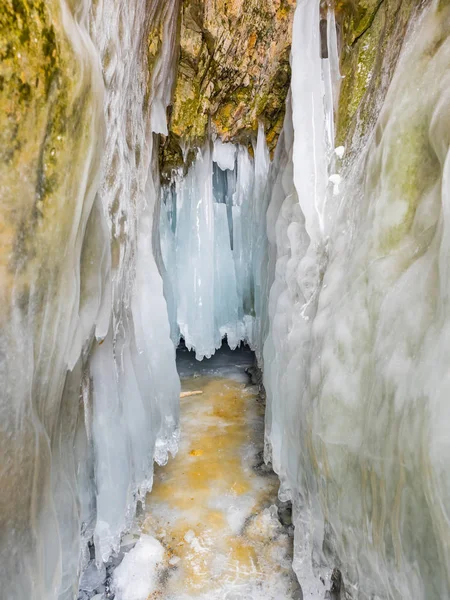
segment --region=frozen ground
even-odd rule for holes
[[[182,431],[178,455],[165,466],[156,468],[153,490],[134,530],[124,538],[123,544],[128,551],[120,564],[108,569],[109,580],[96,599],[135,600],[163,599],[168,600],[293,600],[301,598],[301,592],[292,569],[292,530],[289,507],[281,505],[277,500],[278,478],[262,461],[264,422],[264,406],[258,398],[258,388],[250,384],[245,370],[253,365],[253,354],[245,348],[234,353],[224,347],[212,360],[197,362],[188,351],[180,351],[178,361],[183,391],[203,393],[181,398],[181,417]]]
[[[294,598],[298,585],[291,569],[292,553],[292,539],[278,518],[277,495],[278,479],[262,462],[264,408],[258,400],[256,387],[249,385],[245,369],[253,365],[253,354],[246,349],[233,353],[225,347],[210,360],[200,362],[193,360],[193,353],[180,350],[178,363],[184,392],[201,391],[199,395],[184,397],[181,401],[182,436],[178,456],[164,467],[156,470],[153,492],[149,496],[142,531],[161,544],[165,554],[153,574],[159,582],[154,591],[167,600],[190,600],[196,598],[204,600],[280,600]],[[132,593],[124,592],[117,600],[142,600]]]

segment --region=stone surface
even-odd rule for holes
[[[73,188],[81,173],[74,165],[81,163],[89,150],[92,138],[91,115],[96,112],[95,99],[91,85],[91,70],[81,51],[76,55],[63,28],[59,3],[53,0],[43,1],[6,0],[0,13],[0,179],[2,183],[0,198],[0,210],[2,217],[0,227],[0,297],[3,304],[8,303],[14,276],[16,290],[26,302],[31,277],[36,274],[38,262],[35,258],[45,256],[45,271],[51,270],[59,253],[54,250],[62,246],[70,234],[77,196],[66,191]],[[49,276],[43,272],[41,281],[48,281]]]
[[[181,7],[180,28],[180,54],[170,122],[170,134],[162,152],[162,164],[165,169],[175,166],[182,161],[178,140],[185,145],[201,145],[208,132],[208,127],[226,141],[230,140],[248,143],[256,133],[259,119],[264,123],[269,147],[274,148],[283,123],[286,97],[290,81],[289,57],[295,0],[184,0]]]
[[[341,41],[341,73],[343,77],[337,115],[336,146],[342,145],[349,149],[346,158],[350,157],[361,148],[361,141],[374,126],[393,75],[408,28],[411,22],[424,6],[428,5],[430,0],[360,0],[356,2],[349,0],[339,0],[336,4],[336,12]]]

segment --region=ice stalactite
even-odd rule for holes
[[[263,127],[260,126],[253,160],[246,148],[223,143],[219,140],[207,143],[185,175],[175,174],[172,183],[161,190],[161,246],[166,274],[166,287],[174,292],[175,303],[169,303],[172,338],[176,343],[181,335],[189,348],[195,348],[197,358],[210,357],[220,346],[225,335],[231,348],[235,348],[242,340],[254,347],[260,347],[259,333],[261,329],[260,310],[263,295],[261,267],[266,241],[267,180],[270,162]]]
[[[328,181],[340,159],[327,150],[327,78],[328,64],[319,56],[319,6],[313,1],[299,2],[294,26],[292,102],[274,163],[272,194],[268,212],[269,268],[275,268],[269,303],[270,330],[264,349],[264,378],[267,394],[267,452],[282,480],[282,493],[293,500],[295,516],[295,566],[306,597],[321,597],[325,590],[319,578],[327,575],[327,566],[341,568],[349,597],[366,598],[436,600],[449,597],[449,447],[445,430],[448,424],[448,254],[446,214],[448,210],[450,68],[449,7],[434,2],[409,34],[374,130],[367,132],[352,160],[344,163],[341,184],[336,190],[337,177]],[[330,48],[329,63],[336,65]]]
[[[9,190],[15,190],[16,178],[29,181],[23,188],[23,209],[15,247],[17,268],[4,271],[12,281],[3,287],[8,315],[1,332],[3,397],[2,402],[2,488],[2,526],[1,564],[2,594],[12,600],[71,600],[77,595],[79,574],[90,556],[85,545],[93,536],[97,562],[107,559],[133,515],[137,500],[151,487],[154,458],[162,463],[177,444],[179,385],[162,284],[152,249],[153,213],[159,191],[159,178],[154,159],[157,150],[154,134],[165,130],[165,110],[170,98],[174,64],[178,3],[136,1],[130,2],[62,3],[38,19],[53,19],[47,30],[55,36],[53,58],[63,54],[64,68],[59,71],[59,84],[50,89],[48,100],[51,111],[39,155],[23,153],[23,166],[8,176]],[[26,201],[36,203],[36,189],[41,189],[41,199],[33,210],[26,211]],[[149,32],[161,43],[150,51],[147,47]],[[72,81],[61,79],[72,68]],[[65,126],[58,132],[58,117]],[[61,170],[53,174],[55,163]]]
[[[154,455],[159,462],[166,460],[167,449],[174,451],[177,408],[178,385],[162,287],[152,248],[153,215],[157,191],[157,174],[152,163],[153,133],[164,131],[165,111],[160,108],[169,102],[173,64],[173,43],[177,20],[176,3],[163,9],[157,1],[148,9],[146,2],[126,6],[99,3],[94,14],[94,39],[99,48],[107,81],[105,111],[107,134],[105,150],[105,178],[99,193],[106,211],[117,261],[113,266],[113,308],[110,334],[103,344],[94,349],[92,363],[93,395],[93,442],[96,450],[97,518],[94,537],[100,557],[105,560],[118,545],[120,536],[134,512],[133,508],[137,499],[143,499],[152,482],[152,464]],[[163,30],[161,49],[149,83],[142,55],[149,27]],[[150,110],[145,106],[147,92]]]

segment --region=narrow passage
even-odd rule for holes
[[[148,597],[175,600],[205,599],[212,600],[279,600],[300,598],[300,590],[292,570],[292,527],[289,523],[289,510],[277,501],[278,477],[263,463],[264,405],[258,395],[258,386],[251,385],[244,368],[252,364],[252,354],[245,350],[232,353],[224,349],[209,361],[197,362],[185,351],[179,361],[183,392],[202,392],[181,398],[181,418],[182,430],[179,452],[166,466],[156,469],[153,490],[148,496],[141,527],[142,539],[116,571],[115,578],[126,600],[141,599],[131,593],[143,573],[130,577],[140,564],[154,566]]]

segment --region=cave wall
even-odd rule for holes
[[[217,119],[217,130],[223,137],[255,134],[259,118],[264,120],[273,146],[280,127],[288,81],[289,28],[293,3],[227,4],[220,5],[137,0],[131,2],[6,0],[0,15],[0,124],[1,134],[0,167],[0,295],[2,302],[0,344],[1,416],[1,520],[0,571],[4,594],[10,599],[69,599],[76,596],[79,572],[89,563],[88,541],[94,541],[98,560],[105,560],[118,546],[120,535],[130,523],[137,502],[151,488],[153,461],[164,463],[177,446],[179,383],[164,296],[154,213],[159,201],[159,141],[185,138],[188,144],[206,139],[208,118]],[[184,100],[194,97],[195,112],[189,112]]]
[[[327,148],[327,168],[306,162],[313,134],[304,135],[308,104],[296,101],[304,88],[295,84],[296,77],[313,80],[317,71],[310,58],[319,56],[320,40],[309,35],[318,29],[318,7],[314,2],[299,3],[294,23],[292,109],[288,113],[273,168],[275,179],[268,215],[269,253],[274,274],[269,303],[269,334],[264,349],[264,382],[267,392],[266,455],[280,475],[282,497],[293,501],[296,528],[294,565],[306,597],[322,597],[328,577],[338,598],[441,599],[449,596],[448,551],[449,536],[448,445],[442,432],[448,422],[448,341],[448,259],[447,230],[449,154],[449,3],[385,2],[375,3],[336,3],[336,16],[340,29],[341,79],[336,124],[338,149]],[[320,135],[313,147],[319,158],[324,150]],[[313,181],[315,194],[308,193],[305,181]],[[316,49],[311,56],[306,40]],[[322,114],[323,124],[329,123],[328,114]]]
[[[364,0],[355,2],[339,0],[334,4],[340,35],[340,68],[342,80],[336,117],[337,124],[336,137],[336,146],[343,145],[348,149],[347,159],[357,151],[374,127],[391,80],[410,25],[429,2],[425,0]]]
[[[183,164],[183,151],[200,146],[213,135],[251,147],[261,120],[269,148],[274,150],[281,135],[270,177],[268,272],[273,284],[269,300],[270,344],[265,349],[268,403],[267,457],[273,459],[273,445],[286,496],[292,495],[297,517],[297,570],[315,583],[335,565],[343,571],[349,597],[399,598],[416,586],[417,598],[445,597],[448,591],[446,518],[432,504],[446,503],[442,446],[417,445],[419,454],[408,446],[408,433],[426,423],[421,439],[440,439],[439,421],[445,422],[441,396],[430,392],[438,379],[444,381],[446,364],[432,351],[433,343],[445,359],[446,302],[445,287],[446,251],[441,189],[446,148],[445,94],[438,96],[439,77],[446,82],[445,58],[448,3],[442,0],[434,7],[444,28],[424,35],[425,42],[402,64],[430,89],[430,102],[416,103],[412,86],[396,70],[400,57],[416,40],[413,28],[431,2],[414,0],[336,1],[342,79],[336,113],[336,144],[345,146],[344,160],[333,157],[328,167],[349,181],[344,195],[325,182],[331,236],[312,239],[307,217],[309,201],[293,183],[299,160],[294,144],[302,139],[294,96],[284,112],[290,77],[289,57],[294,1],[168,2],[157,0],[122,2],[7,0],[0,15],[0,122],[1,136],[0,163],[1,401],[1,577],[8,599],[70,599],[76,594],[79,569],[87,563],[86,542],[94,538],[100,557],[107,559],[130,520],[136,502],[151,486],[153,459],[163,463],[176,448],[179,387],[161,278],[153,254],[154,210],[159,201],[159,175]],[[408,410],[376,427],[377,411],[394,410],[401,386],[383,362],[383,340],[396,358],[397,342],[409,330],[418,332],[406,345],[436,379],[411,379],[420,393],[416,415]],[[412,281],[428,281],[425,267],[432,271],[431,295],[423,284],[412,311],[402,311],[412,296],[413,283],[399,300],[388,289]],[[400,220],[381,201],[380,180],[389,186],[391,205],[400,194],[409,206]],[[365,417],[366,446],[352,446],[341,435],[347,426],[355,437]],[[363,376],[356,378],[349,351],[369,357]],[[388,258],[388,278],[371,268],[374,258]],[[369,406],[364,377],[373,382],[378,404]],[[393,152],[387,126],[403,141],[403,151]],[[415,314],[436,334],[425,344],[426,327],[414,329]],[[430,259],[416,277],[412,268],[418,255]],[[408,524],[408,515],[424,523],[416,537]],[[397,322],[385,307],[391,302],[405,317]],[[393,444],[380,448],[377,441],[388,432]],[[385,458],[381,471],[371,458],[379,452]],[[424,542],[430,559],[412,551]],[[412,360],[404,381],[421,368]],[[355,384],[345,398],[341,391],[347,380]],[[361,295],[351,279],[367,283]],[[342,380],[332,385],[331,364]],[[284,426],[286,442],[273,441]],[[428,68],[436,57],[438,79]],[[365,354],[358,342],[370,339]],[[404,462],[388,462],[401,453]],[[284,320],[287,305],[295,311]],[[403,93],[412,101],[402,106]],[[382,152],[391,158],[387,169]]]
[[[161,279],[152,252],[153,215],[159,182],[154,132],[159,132],[173,88],[178,4],[159,2],[48,2],[18,0],[6,2],[1,11],[0,123],[2,139],[0,166],[1,243],[0,248],[2,310],[0,335],[1,425],[1,519],[0,570],[3,596],[13,599],[70,599],[77,596],[79,571],[89,562],[88,541],[95,541],[98,560],[106,560],[132,518],[136,503],[152,485],[153,460],[163,463],[177,444],[179,385]]]

